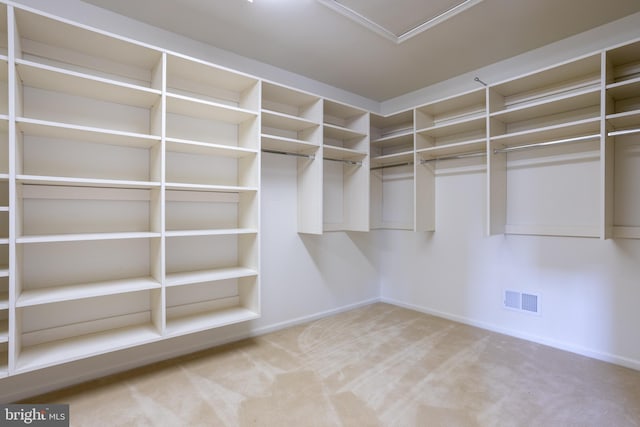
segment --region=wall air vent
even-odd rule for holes
[[[505,290],[503,297],[503,306],[508,309],[526,312],[536,314],[540,314],[539,305],[539,300],[540,298],[538,294],[528,293],[510,290]]]

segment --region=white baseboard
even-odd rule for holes
[[[391,298],[381,297],[381,302],[390,304],[431,315],[486,330],[522,339],[591,358],[640,371],[640,360],[636,360],[596,350],[570,344],[539,336],[521,332],[485,322],[479,321],[473,319],[444,312],[417,305],[402,302]]]
[[[0,393],[0,402],[14,402],[26,399],[33,396],[46,393],[88,381],[158,362],[208,349],[230,343],[260,336],[290,327],[306,323],[372,304],[380,301],[378,297],[342,306],[289,320],[249,330],[245,333],[233,332],[229,334],[219,336],[204,342],[157,353],[149,352],[147,357],[140,357],[121,363],[115,363],[82,372],[72,376],[58,377],[50,381],[43,380],[44,375],[37,375],[41,371],[36,371],[5,378],[1,381],[13,381],[20,382],[21,377],[31,376],[39,379],[32,384],[26,385],[20,384],[8,387]],[[170,342],[170,340],[151,344],[150,345]],[[97,357],[109,357],[109,353]],[[187,335],[176,339],[185,339]],[[55,366],[49,369],[56,370]]]

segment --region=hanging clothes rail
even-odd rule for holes
[[[493,152],[495,154],[505,153],[515,151],[526,150],[555,145],[567,143],[579,142],[593,140],[600,138],[600,134],[593,134],[589,135],[569,138],[557,140],[536,143],[518,146],[501,148],[499,149],[494,149]]]
[[[460,159],[470,158],[477,157],[486,156],[486,152],[482,151],[465,153],[455,155],[438,157],[427,159],[422,159],[419,164],[424,164],[432,162],[441,161]]]
[[[313,154],[308,154],[289,152],[275,150],[263,149],[261,151],[264,153],[283,155],[299,157],[307,158],[313,160],[317,157]],[[361,166],[363,161],[358,161],[342,159],[337,159],[329,158],[325,157],[324,160],[345,163],[351,165]]]
[[[308,154],[296,153],[280,151],[274,150],[262,149],[262,152],[265,153],[283,155],[299,157],[307,158],[312,160],[316,158],[314,154]]]
[[[336,159],[324,157],[324,160],[336,162],[341,162],[349,165],[362,166],[362,161],[358,161],[343,159]]]
[[[402,163],[397,163],[385,165],[375,166],[376,167],[371,167],[370,170],[377,170],[389,168],[399,167],[406,166],[410,166],[414,164],[414,162],[406,162]]]

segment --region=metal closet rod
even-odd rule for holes
[[[424,164],[437,161],[453,160],[458,159],[462,159],[476,157],[486,156],[486,151],[478,151],[474,152],[464,153],[460,154],[447,156],[437,157],[429,159],[422,159],[419,164]]]
[[[300,157],[311,159],[315,159],[315,155],[313,154],[306,154],[290,152],[280,151],[274,150],[262,149],[262,152],[267,153],[274,154],[291,156]]]
[[[400,167],[405,166],[410,166],[414,164],[414,162],[410,161],[411,162],[397,163],[372,167],[371,166],[370,170],[378,170],[388,168]]]
[[[362,161],[358,161],[343,159],[337,159],[325,157],[323,159],[327,161],[339,162],[344,163],[349,165],[362,166]]]
[[[483,150],[482,152],[478,151],[479,152],[462,153],[462,154],[446,156],[439,157],[428,159],[424,159],[420,160],[420,164],[424,164],[437,161],[442,161],[475,157],[486,156],[486,154]],[[410,162],[396,163],[387,165],[383,165],[370,168],[372,170],[376,170],[388,168],[406,166],[410,166],[414,164],[411,160]]]
[[[594,134],[557,140],[543,142],[530,144],[519,146],[509,147],[498,149],[494,149],[493,152],[495,154],[505,153],[515,151],[525,150],[554,145],[591,140],[600,138],[600,134]]]
[[[291,156],[307,158],[313,160],[317,157],[313,154],[307,154],[291,152],[281,151],[276,150],[262,149],[262,152],[272,154],[284,155]],[[346,164],[353,165],[361,166],[363,162],[343,159],[339,159],[327,158],[325,156],[324,160],[346,163]]]

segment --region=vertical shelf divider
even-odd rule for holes
[[[20,39],[18,35],[14,11],[14,7],[7,5],[8,57],[8,101],[9,123],[9,157],[8,161],[9,167],[9,312],[8,331],[9,335],[8,352],[8,373],[11,374],[15,371],[21,346],[20,337],[22,322],[17,313],[16,304],[18,293],[16,277],[17,263],[16,233],[20,229],[16,215],[17,202],[18,198],[16,183],[17,151],[16,114],[19,83],[17,79],[15,64],[16,52],[20,52]]]

